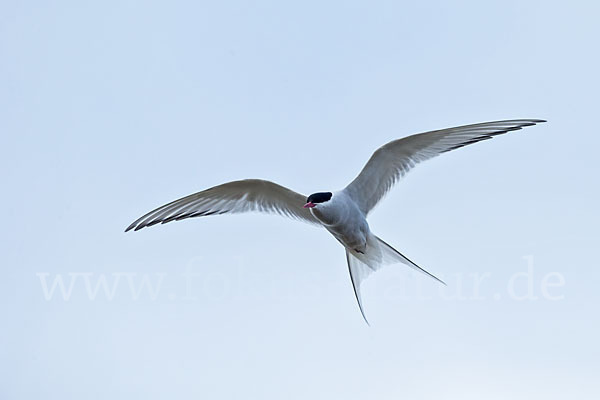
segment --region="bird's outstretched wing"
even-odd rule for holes
[[[165,223],[188,218],[229,213],[238,213],[256,211],[278,214],[310,223],[320,225],[319,221],[310,213],[309,209],[302,208],[306,197],[282,186],[266,180],[250,179],[226,183],[182,198],[162,206],[142,216],[126,228],[126,232],[132,229],[137,230],[160,223]]]
[[[372,210],[398,180],[417,164],[446,152],[502,134],[546,121],[534,119],[521,119],[481,123],[433,131],[417,134],[390,142],[376,150],[358,176],[344,189],[354,200],[365,214]]]

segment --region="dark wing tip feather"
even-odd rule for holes
[[[132,230],[137,231],[139,228],[139,222],[144,218],[142,217],[140,218],[129,225],[125,230],[125,232],[128,232]]]
[[[483,134],[480,136],[466,141],[451,147],[450,147],[440,153],[444,153],[455,150],[462,147],[482,141],[490,139],[496,136],[504,134],[508,132],[520,130],[524,127],[537,125],[535,124],[540,123],[548,122],[545,120],[537,119],[529,119],[525,120],[504,121],[507,123],[514,122],[520,122],[514,126],[505,127],[499,130],[485,134]]]
[[[494,135],[496,135],[499,133],[493,133],[495,134],[485,135],[481,136],[474,139],[471,139],[467,141],[461,143],[454,146],[449,147],[449,148],[442,151],[439,153],[444,153],[455,150],[462,147],[479,142],[485,140],[492,139]]]
[[[185,219],[205,216],[216,215],[221,215],[230,212],[230,210],[205,210],[191,213],[177,214],[170,216],[166,218],[161,218],[153,219],[147,222],[139,223],[135,222],[127,228],[126,232],[131,229],[135,227],[134,231],[137,231],[141,229],[146,227],[150,227],[159,224],[164,224],[175,221],[179,221]]]

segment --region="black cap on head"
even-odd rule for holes
[[[311,202],[315,204],[322,203],[330,200],[332,196],[332,192],[319,192],[317,193],[311,194],[307,199],[307,203],[311,203]]]

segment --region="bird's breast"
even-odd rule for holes
[[[345,246],[352,249],[363,248],[366,243],[369,230],[368,224],[362,212],[353,204],[344,203],[340,202],[331,204],[326,207],[316,207],[312,209],[313,215],[321,221],[332,235]]]

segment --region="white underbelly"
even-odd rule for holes
[[[311,209],[312,214],[323,223],[323,225],[341,244],[350,249],[364,251],[369,233],[369,227],[365,217],[353,201],[343,193],[335,193],[331,201]]]
[[[338,241],[348,248],[364,252],[367,242],[368,233],[369,231],[367,223],[363,224],[342,225],[325,227]]]

